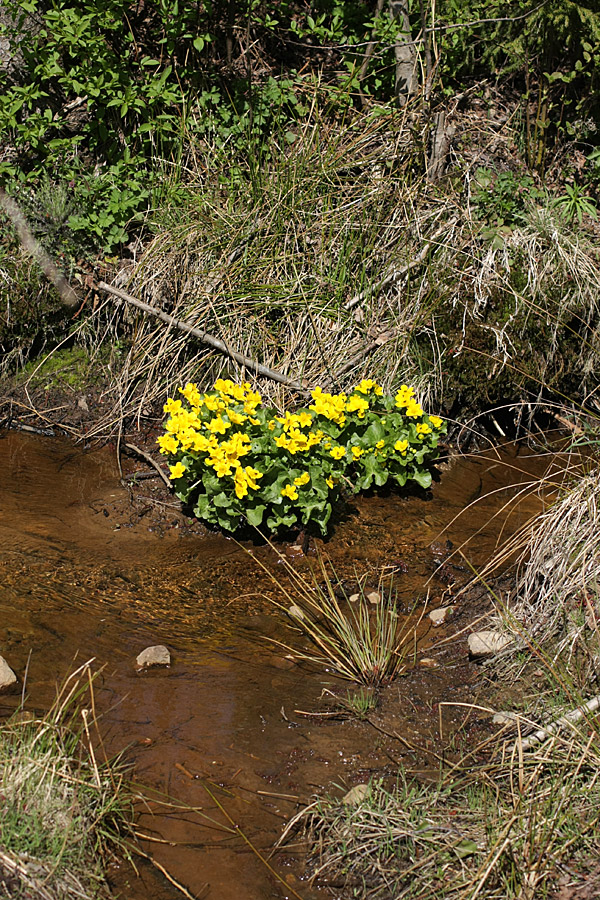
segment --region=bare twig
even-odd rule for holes
[[[168,477],[158,463],[147,453],[133,444],[129,443],[125,443],[124,446],[142,458],[156,471],[168,488],[171,491],[172,485]]]
[[[69,309],[74,309],[81,304],[80,298],[43,248],[32,233],[24,214],[12,197],[6,194],[4,190],[0,187],[0,206],[13,224],[19,240],[24,250],[32,256],[40,267],[44,274],[57,290],[61,302]]]
[[[97,284],[98,288],[124,301],[146,313],[156,317],[167,324],[195,337],[203,343],[228,356],[242,366],[253,371],[258,375],[271,379],[301,393],[307,393],[302,384],[288,378],[284,375],[269,368],[227,346],[223,341],[184,322],[175,318],[164,312],[102,281]]]
[[[564,715],[550,724],[538,730],[520,743],[524,752],[534,745],[543,741],[554,734],[562,728],[566,726],[575,724],[587,715],[597,710],[600,706],[600,695],[598,695]]]

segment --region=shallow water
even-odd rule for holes
[[[307,718],[294,711],[323,710],[322,689],[340,690],[340,682],[321,669],[286,660],[286,652],[263,638],[297,641],[263,595],[282,596],[247,552],[248,548],[285,581],[278,555],[268,546],[242,547],[220,536],[182,536],[175,527],[161,537],[144,519],[127,521],[129,494],[120,483],[114,454],[106,449],[85,452],[59,440],[5,431],[0,438],[0,650],[21,678],[27,669],[26,706],[45,710],[55,694],[55,686],[76,666],[93,657],[101,673],[95,685],[103,739],[110,755],[127,747],[137,780],[196,812],[150,805],[139,826],[167,843],[149,843],[146,849],[194,894],[225,900],[253,900],[290,895],[255,855],[234,825],[262,852],[268,853],[290,815],[317,790],[337,785],[341,791],[383,769],[392,773],[397,762],[415,764],[414,755],[362,722]],[[450,583],[464,581],[469,572],[457,547],[476,568],[488,559],[501,536],[506,536],[540,508],[540,498],[526,487],[561,460],[511,447],[457,460],[440,468],[441,478],[429,495],[364,497],[326,545],[320,543],[339,576],[352,586],[358,573],[375,587],[382,568],[393,573],[401,604],[409,610],[429,592],[429,609],[446,602]],[[468,662],[462,642],[458,651],[437,651],[438,669],[416,668],[384,693],[380,715],[407,739],[428,747],[436,740],[439,702],[471,698],[479,680],[477,667]],[[126,870],[116,879],[126,898],[178,896],[153,870],[143,869],[139,880]],[[303,898],[315,896],[302,881],[302,859],[292,851],[274,856],[273,867]],[[170,669],[137,674],[134,658],[145,646],[166,643],[174,658]],[[447,632],[425,626],[425,617],[419,629],[419,649],[437,645]],[[0,713],[8,714],[21,698],[2,695]],[[470,610],[462,608],[453,627],[468,625]],[[295,566],[306,570],[310,559],[292,559]],[[448,561],[446,541],[452,542],[455,553]]]

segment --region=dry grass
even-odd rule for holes
[[[93,707],[93,691],[89,665],[84,665],[67,680],[48,714],[38,721],[21,713],[0,728],[0,781],[2,800],[0,815],[0,896],[14,899],[24,897],[34,900],[88,900],[109,895],[104,869],[117,852],[126,853],[126,839],[132,837],[132,798],[124,783],[122,766],[99,759],[92,742],[93,713],[80,705],[85,701]]]
[[[422,900],[518,900],[550,896],[562,872],[573,874],[572,864],[579,856],[595,859],[599,848],[597,834],[600,798],[600,732],[591,715],[586,717],[565,734],[552,737],[534,750],[526,751],[520,736],[498,743],[493,758],[484,765],[474,766],[472,754],[441,776],[438,785],[410,781],[400,772],[397,783],[372,782],[370,795],[358,804],[346,804],[330,796],[315,800],[289,823],[281,841],[288,841],[300,830],[312,848],[314,879],[320,884],[333,885],[356,898],[418,898]]]
[[[560,656],[566,651],[569,659],[580,647],[598,654],[600,615],[600,471],[594,470],[569,485],[549,508],[532,522],[528,530],[527,541],[517,564],[517,579],[508,624],[539,644],[546,645],[552,639],[554,656]]]

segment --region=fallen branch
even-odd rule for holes
[[[97,284],[98,288],[114,296],[176,328],[195,337],[203,343],[234,360],[240,365],[255,372],[256,374],[282,384],[300,393],[307,393],[306,389],[298,382],[294,381],[227,346],[223,341],[160,310],[102,281]]]
[[[556,720],[547,726],[538,730],[521,742],[521,747],[524,752],[532,746],[543,741],[554,734],[562,728],[568,725],[572,725],[578,722],[588,714],[597,710],[600,706],[600,694]]]
[[[23,249],[32,256],[48,279],[54,286],[63,305],[70,309],[74,309],[80,305],[81,301],[77,294],[32,233],[27,222],[24,214],[15,201],[0,187],[0,206],[12,223]]]
[[[343,309],[350,310],[362,302],[368,297],[372,296],[379,291],[390,284],[400,280],[412,270],[422,264],[439,237],[447,230],[452,228],[457,223],[457,219],[453,218],[441,226],[427,241],[414,260],[399,269],[395,269],[387,274],[381,281],[357,294],[345,303]]]
[[[135,445],[125,442],[124,447],[135,453],[146,461],[157,472],[169,490],[172,490],[172,484],[167,475],[156,461],[147,453]]]

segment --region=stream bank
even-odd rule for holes
[[[267,598],[280,599],[280,591],[252,561],[249,550],[285,582],[285,573],[275,549],[265,545],[240,545],[223,536],[184,530],[175,512],[162,522],[132,513],[130,491],[121,484],[114,454],[107,448],[83,451],[65,440],[8,431],[0,439],[3,507],[0,560],[3,588],[0,613],[2,652],[21,679],[27,670],[26,708],[45,709],[72,666],[93,657],[102,671],[95,688],[103,739],[109,756],[125,749],[139,783],[176,805],[171,808],[152,802],[140,814],[139,827],[152,838],[146,849],[195,895],[254,900],[286,893],[227,820],[228,815],[259,851],[269,852],[293,812],[317,790],[337,784],[341,792],[378,774],[392,775],[400,764],[407,772],[434,773],[438,767],[440,702],[479,702],[485,691],[480,668],[469,660],[465,634],[452,638],[488,610],[483,588],[462,597],[448,623],[435,628],[425,613],[405,675],[383,690],[370,722],[321,715],[333,707],[322,695],[323,688],[344,699],[352,686],[266,642],[265,637],[293,644],[299,640]],[[363,497],[327,542],[314,542],[348,589],[362,576],[375,588],[381,573],[393,573],[399,611],[406,615],[452,604],[453,593],[472,574],[464,561],[480,568],[499,542],[540,509],[540,497],[528,487],[561,459],[537,456],[521,446],[507,447],[442,463],[440,480],[429,493]],[[127,873],[126,897],[172,897],[173,888],[145,869],[140,882]],[[173,658],[170,669],[136,672],[135,657],[146,645],[167,644]],[[273,866],[306,897],[313,896],[303,884],[302,853],[279,851]],[[490,731],[490,716],[473,715],[449,754]],[[464,722],[464,710],[447,706],[443,710],[445,740]],[[19,703],[19,694],[1,696],[0,712],[7,716]],[[293,565],[307,574],[317,558],[294,556]],[[283,543],[278,552],[294,553]]]

